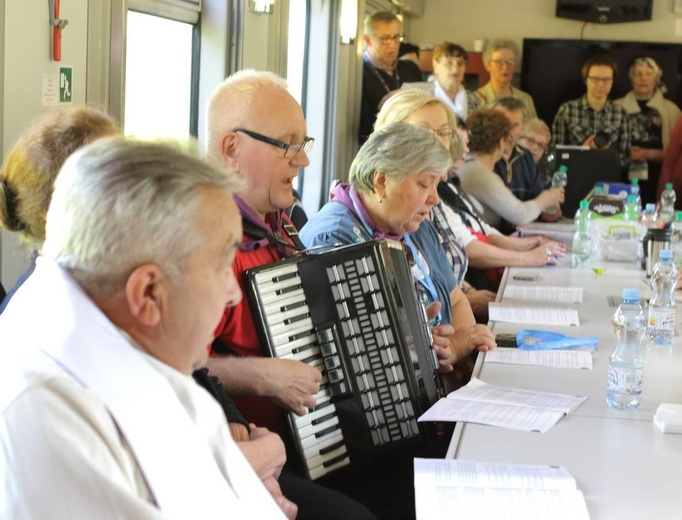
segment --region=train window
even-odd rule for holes
[[[288,24],[287,63],[286,70],[287,82],[291,95],[304,107],[304,69],[306,61],[306,51],[307,31],[300,29],[307,27],[308,4],[308,0],[289,0]],[[302,190],[301,182],[302,175],[294,179],[294,189],[300,194]]]
[[[303,72],[305,63],[306,51],[306,31],[301,29],[307,27],[308,0],[289,0],[288,26],[287,76],[287,81],[291,94],[296,98],[299,103],[303,105]]]
[[[193,106],[192,99],[192,78],[193,34],[194,28],[192,24],[128,10],[127,17],[125,75],[125,110],[124,125],[126,134],[165,136],[180,138],[187,138],[190,134],[190,124]]]

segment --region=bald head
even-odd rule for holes
[[[292,190],[294,180],[301,168],[309,164],[307,153],[312,143],[306,136],[306,125],[301,106],[289,93],[284,80],[271,72],[241,71],[231,76],[216,88],[209,101],[207,109],[207,127],[208,147],[212,154],[234,170],[246,183],[235,192],[260,216],[290,206],[293,202]]]
[[[290,96],[285,79],[271,72],[250,70],[240,71],[230,76],[216,88],[209,99],[207,106],[207,134],[209,150],[215,153],[219,150],[219,142],[222,136],[234,128],[248,126],[253,119],[257,112],[261,112],[265,101],[269,100],[276,94]]]

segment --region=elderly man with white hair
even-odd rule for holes
[[[242,234],[239,213],[230,193],[236,182],[231,175],[178,147],[113,138],[92,143],[69,158],[58,177],[47,219],[46,242],[34,272],[18,291],[0,318],[0,497],[0,518],[208,518],[229,517],[280,518],[283,514],[231,438],[225,417],[218,403],[190,377],[207,360],[207,349],[226,306],[237,304],[242,297],[231,267]]]

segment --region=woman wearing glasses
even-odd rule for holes
[[[663,71],[652,58],[642,57],[635,60],[630,67],[629,76],[633,88],[622,98],[614,101],[628,112],[631,134],[631,162],[629,170],[629,178],[639,178],[641,199],[646,202],[654,202],[657,198],[657,184],[659,179],[664,150],[667,146],[676,120],[680,115],[680,110],[675,103],[662,97],[667,90],[661,79]]]
[[[453,139],[454,116],[442,101],[424,92],[414,90],[400,92],[387,101],[377,117],[376,129],[397,122],[404,122],[419,126],[438,135],[443,146],[450,149],[451,155],[456,162],[450,170],[448,180],[439,183],[438,192],[442,202],[432,209],[432,221],[436,227],[446,248],[456,250],[464,246],[468,259],[467,279],[474,286],[464,285],[463,289],[477,318],[484,318],[487,313],[488,303],[494,300],[496,294],[488,290],[476,290],[485,287],[495,287],[489,280],[485,271],[510,266],[542,266],[547,264],[547,250],[551,251],[550,262],[554,264],[565,251],[565,245],[548,241],[547,237],[538,236],[522,238],[506,236],[484,222],[472,206],[466,195],[462,191],[455,171],[464,164],[464,154],[469,152],[467,131],[463,129],[456,128],[459,139]],[[457,253],[453,251],[449,255],[455,259]]]
[[[489,82],[477,90],[476,94],[480,99],[480,106],[484,108],[491,107],[498,98],[509,96],[519,98],[525,104],[525,119],[537,117],[535,106],[532,97],[527,93],[512,86],[515,69],[520,53],[518,47],[513,41],[499,39],[491,42],[486,48],[483,54],[483,63],[490,76]]]
[[[586,86],[586,94],[580,98],[569,101],[561,105],[555,117],[552,127],[553,143],[563,145],[582,145],[591,148],[610,148],[617,151],[621,166],[626,171],[630,162],[630,146],[631,142],[628,115],[625,110],[608,99],[618,67],[612,57],[604,54],[597,54],[587,59],[580,71]]]

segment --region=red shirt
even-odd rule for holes
[[[218,339],[235,354],[244,357],[264,357],[247,300],[245,296],[237,306],[226,308],[225,317],[225,326],[218,335]],[[286,434],[286,429],[282,409],[268,398],[262,397],[241,397],[234,399],[238,409],[247,420],[282,435]],[[243,273],[249,269],[273,263],[283,258],[274,246],[266,245],[249,252],[239,251],[236,256],[233,269],[243,292]],[[251,238],[244,234],[242,241],[246,241]],[[286,241],[291,243],[287,236],[282,236]],[[215,351],[212,355],[219,355]]]

